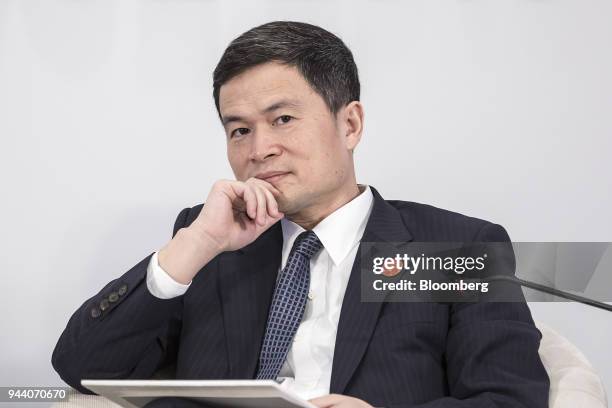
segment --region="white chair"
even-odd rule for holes
[[[607,408],[607,398],[602,382],[584,355],[568,340],[541,322],[536,321],[536,325],[543,335],[539,350],[539,353],[550,379],[549,408]],[[118,408],[119,406],[99,396],[85,395],[72,390],[69,393],[69,400],[65,402],[59,402],[53,405],[54,408],[75,408],[79,407],[100,408]]]
[[[584,355],[570,341],[541,322],[536,321],[536,325],[542,334],[542,338],[539,350],[540,356],[550,379],[549,408],[607,408],[607,402],[606,393],[602,381]]]

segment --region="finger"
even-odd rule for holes
[[[261,179],[253,178],[254,182],[258,183],[259,185],[263,185],[269,191],[271,191],[274,196],[279,195],[281,194],[280,190],[279,190],[272,184],[266,181]]]
[[[337,394],[331,394],[324,396],[316,398],[309,400],[309,402],[313,404],[320,408],[326,408],[339,404],[342,400],[342,396]]]
[[[260,179],[254,178],[249,178],[246,183],[257,187],[254,189],[258,192],[258,197],[263,198],[265,207],[265,210],[263,210],[263,225],[268,223],[266,219],[268,215],[276,220],[281,216],[278,211],[278,206],[274,197],[272,191],[276,190],[274,186],[267,182]],[[263,194],[260,197],[259,193]]]
[[[281,214],[278,208],[278,204],[271,191],[267,189],[264,188],[262,189],[266,197],[267,201],[267,205],[268,213],[271,217],[276,218],[280,217],[282,215]]]
[[[251,219],[255,220],[257,213],[257,198],[250,185],[245,185],[243,196],[246,206],[247,214]]]
[[[267,201],[265,195],[263,191],[263,187],[255,185],[251,185],[251,186],[257,199],[257,223],[262,226],[266,224]]]
[[[268,215],[273,218],[273,222],[277,221],[285,215],[278,211],[278,205],[275,196],[281,194],[279,190],[271,184],[263,180],[252,177],[244,181],[245,185],[253,187],[253,189],[258,199],[258,208],[257,223],[260,225],[265,225],[269,223],[267,219]]]
[[[244,196],[246,185],[241,182],[234,181],[229,183],[228,183],[230,188],[226,193],[231,202],[234,209],[241,212],[247,211],[246,206],[246,199],[245,201]]]
[[[228,197],[232,200],[236,199],[237,198],[242,198],[244,194],[245,184],[245,183],[237,181],[232,181],[228,183],[227,183],[230,188],[228,192],[227,190]],[[221,191],[226,191],[226,189],[222,187]]]
[[[239,212],[236,218],[236,219],[242,230],[244,230],[248,228],[253,222],[244,212]]]
[[[255,227],[258,235],[269,229],[270,227],[280,220],[280,218],[275,218],[267,216],[264,225],[261,225],[255,224]]]

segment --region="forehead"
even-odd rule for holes
[[[225,116],[247,112],[252,110],[259,111],[280,100],[290,100],[306,105],[318,96],[296,68],[274,62],[270,62],[252,67],[233,78],[220,87],[219,104],[221,115]]]

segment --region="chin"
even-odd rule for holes
[[[299,200],[297,200],[293,197],[285,195],[283,191],[282,197],[276,199],[279,207],[279,211],[283,212],[286,216],[294,213],[300,210]]]
[[[289,202],[285,199],[281,199],[277,199],[277,203],[279,208],[279,211],[283,212],[286,215],[288,215],[295,211],[293,203]]]

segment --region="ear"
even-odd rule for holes
[[[348,104],[339,112],[340,126],[345,140],[345,144],[348,150],[353,151],[359,142],[361,138],[363,128],[364,116],[363,105],[358,101],[353,101]]]

